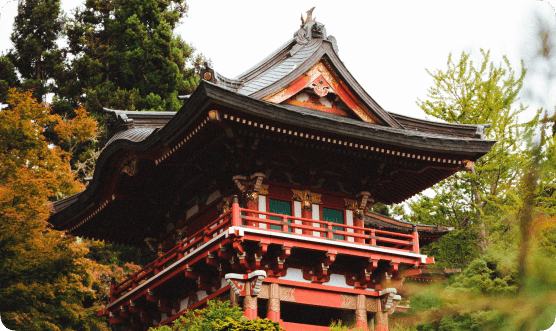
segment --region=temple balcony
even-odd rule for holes
[[[230,293],[231,280],[226,276],[264,271],[263,287],[278,284],[283,288],[304,288],[319,295],[294,299],[295,304],[319,306],[319,302],[310,297],[321,298],[327,293],[378,298],[384,289],[401,280],[402,270],[419,268],[434,262],[434,258],[419,254],[419,235],[415,228],[412,234],[407,234],[260,211],[241,207],[236,199],[231,205],[231,209],[176,245],[157,259],[120,283],[111,285],[110,302],[104,310],[99,311],[99,316],[108,315],[111,323],[124,323],[131,329],[140,329],[150,326],[167,324],[188,310],[202,307],[208,299],[218,298],[230,300],[239,304],[242,299]],[[271,298],[268,290],[257,297],[262,305]],[[291,328],[294,323],[284,315],[280,321]],[[268,316],[260,312],[249,315],[246,310],[246,316],[252,318]],[[314,324],[310,321],[297,321],[299,325]],[[152,310],[159,312],[153,315]]]

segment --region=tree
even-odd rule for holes
[[[89,111],[97,112],[104,106],[118,109],[139,110],[159,110],[177,111],[182,104],[177,98],[178,94],[190,94],[198,83],[198,78],[195,74],[195,67],[199,67],[203,60],[201,56],[193,57],[194,48],[186,43],[178,36],[174,36],[173,32],[180,19],[187,14],[187,6],[184,0],[103,0],[97,1],[87,0],[83,9],[78,9],[68,24],[69,51],[75,58],[64,75],[65,84],[60,89],[60,95],[73,105],[82,101]]]
[[[78,121],[64,123],[60,116],[52,115],[48,106],[33,99],[30,91],[19,93],[13,88],[8,91],[6,102],[9,106],[0,112],[0,263],[0,313],[3,325],[14,330],[55,330],[70,329],[109,330],[106,322],[95,317],[96,313],[107,296],[111,276],[121,281],[127,273],[137,271],[138,267],[133,265],[115,266],[104,266],[84,257],[89,252],[85,243],[62,232],[51,229],[46,220],[50,213],[49,202],[83,190],[83,185],[76,180],[70,169],[69,154],[47,140],[45,134],[51,127],[58,128],[59,133],[84,139],[97,124],[88,122],[83,125]]]
[[[482,60],[479,66],[475,67],[468,54],[462,53],[460,60],[455,63],[449,55],[446,71],[439,70],[433,73],[428,71],[434,81],[434,85],[428,91],[428,100],[416,102],[427,114],[450,123],[465,124],[491,124],[484,134],[484,138],[498,141],[489,153],[478,160],[473,170],[466,173],[458,173],[432,188],[436,194],[432,198],[421,195],[417,201],[409,204],[413,213],[409,216],[413,221],[426,224],[438,224],[456,228],[454,232],[444,237],[442,242],[431,245],[431,250],[436,252],[441,248],[448,248],[447,256],[460,256],[462,251],[469,254],[461,261],[446,261],[450,264],[462,266],[476,257],[478,252],[483,252],[489,244],[491,237],[501,232],[507,231],[509,225],[508,216],[515,212],[519,205],[516,189],[520,179],[522,166],[524,161],[522,151],[525,131],[518,122],[518,115],[526,109],[523,105],[515,106],[518,100],[517,96],[522,86],[525,70],[522,63],[521,73],[517,79],[506,57],[503,64],[495,65],[490,60],[490,54],[481,50]],[[469,245],[471,241],[477,246],[478,250]],[[448,243],[450,247],[444,247],[443,242]]]
[[[168,326],[163,326],[156,328],[150,328],[149,331],[238,331],[242,330],[263,331],[283,331],[278,323],[265,319],[248,320],[243,317],[243,313],[238,306],[231,307],[229,301],[224,301],[208,300],[206,309],[201,309],[191,310],[173,322],[172,327]]]
[[[7,95],[10,88],[17,87],[21,86],[15,70],[14,66],[9,59],[5,56],[0,56],[0,103],[2,103],[7,99]]]
[[[10,38],[15,48],[7,54],[7,58],[11,61],[23,80],[23,87],[34,90],[34,96],[40,101],[48,91],[47,81],[55,76],[56,66],[63,61],[63,54],[56,43],[64,29],[64,21],[59,0],[25,0],[18,3],[18,14],[15,18],[13,32]]]

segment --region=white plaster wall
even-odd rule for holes
[[[353,211],[351,210],[346,210],[346,225],[354,226],[353,225]],[[348,241],[353,242],[354,242],[354,237],[349,237],[348,235],[347,239]],[[354,230],[350,228],[346,228],[347,232],[354,232]]]
[[[337,287],[352,288],[352,286],[347,285],[345,281],[345,276],[343,275],[335,274],[331,274],[330,277],[330,281],[328,282],[323,283],[323,285],[335,286]]]
[[[187,308],[188,306],[188,304],[189,298],[184,298],[186,299],[181,300],[180,305],[180,311],[181,311]]]
[[[312,204],[312,219],[315,220],[320,220],[320,206],[316,204]],[[321,236],[320,232],[313,231],[313,235],[319,237]],[[317,227],[321,227],[319,223],[313,223],[313,226]]]
[[[266,203],[267,201],[266,196],[262,195],[259,195],[258,204],[258,210],[263,212],[267,212],[267,207]],[[262,228],[267,228],[267,224],[261,223],[259,223],[259,227]],[[265,216],[267,215],[259,215],[259,218],[264,219],[268,218]]]
[[[188,210],[187,210],[186,214],[186,218],[189,218],[198,212],[199,208],[199,207],[200,206],[196,205],[192,207]]]
[[[206,205],[208,205],[212,202],[214,201],[221,196],[221,194],[218,189],[217,191],[214,192],[210,194],[208,198],[207,197]]]
[[[301,217],[301,202],[299,201],[294,201],[294,216],[297,217]],[[300,229],[295,229],[295,233],[300,234],[302,234],[302,230]],[[300,220],[295,220],[295,224],[302,224],[302,221]]]
[[[200,289],[197,293],[198,301],[200,301],[207,297],[208,296],[206,292],[207,291],[201,290]]]
[[[311,281],[309,280],[305,280],[303,277],[302,271],[301,269],[293,268],[289,268],[288,267],[286,276],[280,277],[278,278],[280,279],[294,281],[309,283],[311,283]]]

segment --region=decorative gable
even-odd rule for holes
[[[366,122],[381,124],[383,123],[360,102],[357,99],[344,82],[341,81],[325,60],[321,60],[314,65],[305,73],[284,87],[262,99],[262,100],[277,104],[282,102],[298,106],[312,109],[360,119]]]

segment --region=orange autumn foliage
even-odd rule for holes
[[[60,139],[60,142],[67,146],[71,154],[76,146],[89,140],[97,134],[97,127],[98,123],[87,115],[89,114],[81,104],[77,109],[74,110],[76,116],[72,119],[58,122],[54,129]]]
[[[0,110],[0,315],[5,326],[13,330],[109,330],[105,321],[96,317],[96,312],[104,304],[101,300],[108,295],[107,279],[125,277],[118,266],[104,266],[84,257],[89,250],[83,242],[51,228],[46,220],[50,214],[49,202],[82,191],[84,187],[71,172],[68,153],[49,143],[43,134],[52,127],[58,128],[63,139],[87,139],[87,136],[95,133],[96,122],[86,117],[86,112],[81,108],[76,111],[77,117],[73,120],[63,122],[59,116],[50,114],[49,105],[35,102],[30,92],[20,93],[10,88],[6,102],[9,108]],[[137,266],[132,265],[130,270],[137,270]]]

